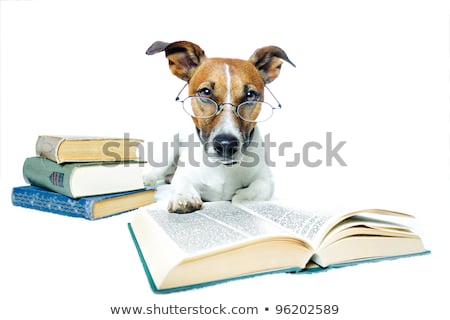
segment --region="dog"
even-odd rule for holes
[[[153,168],[144,178],[145,185],[153,185],[159,180],[164,179],[172,184],[172,194],[168,204],[168,212],[189,213],[200,209],[204,201],[219,201],[270,200],[274,191],[274,184],[272,174],[264,159],[265,155],[262,140],[257,125],[261,116],[270,117],[274,107],[270,107],[264,102],[264,91],[266,85],[278,77],[283,60],[295,66],[282,49],[275,46],[269,46],[257,49],[248,60],[224,58],[207,58],[202,47],[188,41],[179,41],[171,43],[157,41],[148,48],[146,54],[151,55],[164,51],[169,63],[170,71],[177,77],[185,81],[189,91],[189,98],[183,101],[184,110],[191,115],[196,132],[191,144],[200,146],[186,153],[182,147],[174,149],[182,151],[172,153],[169,165],[162,168]],[[179,144],[186,143],[180,139]],[[270,114],[262,115],[263,111]]]

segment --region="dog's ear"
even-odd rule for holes
[[[284,60],[290,64],[295,67],[295,64],[291,61],[289,59],[287,55],[281,48],[274,46],[269,46],[260,48],[255,51],[249,60],[258,69],[266,84],[271,82],[277,78],[280,72],[282,62],[280,59]]]
[[[157,41],[150,46],[146,52],[147,55],[152,55],[164,51],[169,62],[169,68],[174,75],[183,80],[188,81],[192,76],[195,70],[202,62],[206,57],[204,51],[196,44],[186,41],[181,41],[170,43],[159,41]]]

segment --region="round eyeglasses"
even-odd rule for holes
[[[247,101],[236,106],[229,103],[219,104],[209,98],[197,96],[191,96],[181,101],[181,102],[186,113],[195,118],[204,119],[210,118],[220,113],[225,105],[231,105],[235,114],[245,121],[252,122],[261,122],[270,119],[273,114],[274,107],[267,102],[259,101]]]
[[[192,117],[202,119],[208,119],[220,113],[225,105],[230,105],[233,109],[234,113],[243,120],[249,122],[260,122],[265,121],[271,118],[275,109],[281,109],[282,106],[267,86],[265,88],[277,103],[277,107],[274,107],[269,103],[262,101],[246,101],[236,106],[230,103],[219,104],[210,98],[198,96],[190,96],[183,100],[180,100],[180,96],[184,89],[188,86],[188,81],[180,91],[175,99],[175,101],[181,102],[184,110]]]

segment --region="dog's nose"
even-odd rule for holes
[[[225,158],[231,158],[239,149],[239,141],[234,135],[226,134],[221,134],[216,136],[213,140],[213,146],[215,151],[220,155]]]

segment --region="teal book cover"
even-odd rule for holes
[[[162,289],[158,288],[153,277],[150,269],[147,262],[144,257],[143,253],[132,227],[129,222],[128,227],[133,242],[134,242],[139,258],[141,262],[148,281],[151,289],[154,293],[159,294],[164,294],[182,291],[209,286],[236,280],[278,273],[297,273],[301,272],[301,268],[287,268],[275,270],[271,270],[266,272],[261,272],[250,274],[244,275],[237,277],[230,278],[213,281],[211,281],[189,285],[170,288],[166,289]]]
[[[201,282],[193,284],[161,289],[157,285],[150,269],[149,265],[144,256],[143,250],[136,236],[131,223],[128,223],[128,229],[135,247],[149,284],[152,291],[157,294],[164,294],[182,291],[209,286],[216,285],[227,282],[239,280],[259,276],[282,273],[300,274],[309,274],[323,272],[339,268],[354,266],[365,263],[372,263],[384,261],[430,254],[432,252],[428,250],[416,253],[385,257],[379,257],[366,259],[362,259],[330,265],[326,267],[322,267],[311,261],[307,265],[305,268],[297,267],[292,267],[269,270],[262,272],[247,273],[240,276],[231,277],[212,281]],[[158,257],[154,257],[154,259],[158,259]]]
[[[172,292],[210,285],[226,281],[274,273],[312,273],[367,262],[423,254],[427,252],[419,235],[409,226],[413,217],[404,213],[379,209],[367,209],[355,211],[327,210],[318,211],[315,209],[294,207],[285,202],[273,201],[251,201],[236,203],[226,201],[204,202],[202,209],[190,214],[172,214],[158,206],[141,208],[134,216],[128,227],[152,290],[159,293]]]

